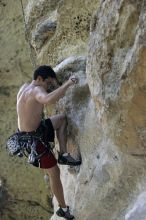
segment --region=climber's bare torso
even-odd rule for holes
[[[36,130],[39,126],[42,119],[42,115],[44,106],[44,104],[53,104],[57,102],[60,98],[64,96],[66,91],[68,87],[76,83],[77,82],[77,78],[75,76],[71,76],[67,82],[66,82],[60,87],[56,89],[52,92],[51,93],[47,93],[47,88],[48,90],[49,85],[56,83],[56,79],[49,77],[48,78],[44,80],[40,77],[37,78],[37,80],[33,80],[30,84],[24,84],[20,89],[17,96],[17,105],[18,123],[18,127],[20,131],[24,131],[28,132]],[[51,120],[55,129],[59,126],[58,122],[59,124],[60,119],[54,118],[51,117]]]
[[[20,89],[17,96],[17,105],[18,123],[18,127],[20,131],[28,131],[26,132],[32,131],[37,129],[42,119],[42,114],[44,105],[38,102],[35,98],[36,86],[29,84],[24,84]]]

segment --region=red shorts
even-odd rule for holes
[[[47,153],[40,158],[39,165],[40,168],[45,169],[54,167],[57,163],[57,161],[53,153],[51,152],[53,151],[51,151]],[[36,150],[38,153],[42,153],[45,149],[44,145],[40,143],[39,143]]]
[[[52,122],[51,122],[50,118],[49,118],[44,121],[40,123],[40,125],[37,130],[36,133],[38,133],[38,134],[43,132],[42,138],[46,143],[49,142],[54,142],[55,134]],[[57,163],[57,161],[52,151],[48,151],[41,157],[39,161],[37,159],[36,161],[33,165],[40,168],[45,169],[54,167]],[[40,142],[38,142],[36,149],[38,155],[42,153],[46,150],[45,146]]]

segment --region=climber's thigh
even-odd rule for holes
[[[59,165],[55,165],[54,167],[48,169],[48,173],[51,178],[59,178],[60,176],[60,170],[58,166]]]
[[[55,130],[59,129],[61,126],[67,123],[66,115],[64,114],[57,114],[59,115],[55,115],[51,117],[50,118],[50,119],[53,125],[54,129]]]

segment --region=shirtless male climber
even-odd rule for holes
[[[74,217],[70,212],[69,208],[65,202],[62,184],[60,178],[60,170],[57,164],[57,162],[61,164],[68,165],[80,165],[81,161],[74,159],[71,155],[67,153],[67,122],[66,118],[64,114],[55,115],[47,119],[43,120],[42,119],[44,104],[52,104],[56,102],[65,95],[66,90],[71,86],[78,82],[76,76],[71,76],[63,85],[48,94],[48,87],[57,83],[57,78],[55,73],[51,67],[45,65],[37,68],[34,72],[33,79],[30,84],[24,84],[20,89],[17,95],[17,106],[18,122],[18,126],[19,132],[23,132],[27,134],[34,132],[37,134],[37,132],[43,131],[42,135],[45,140],[43,141],[54,142],[55,132],[59,143],[60,151],[57,161],[52,151],[49,151],[41,157],[39,163],[39,167],[43,169],[48,169],[48,173],[50,181],[50,185],[53,193],[57,199],[59,207],[56,214],[61,217],[72,220]],[[42,150],[41,148],[37,151]],[[42,146],[39,147],[42,148]]]

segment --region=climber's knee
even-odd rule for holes
[[[59,129],[61,126],[65,126],[67,123],[67,119],[65,114],[61,114],[53,116],[50,118],[52,123],[55,130]]]

